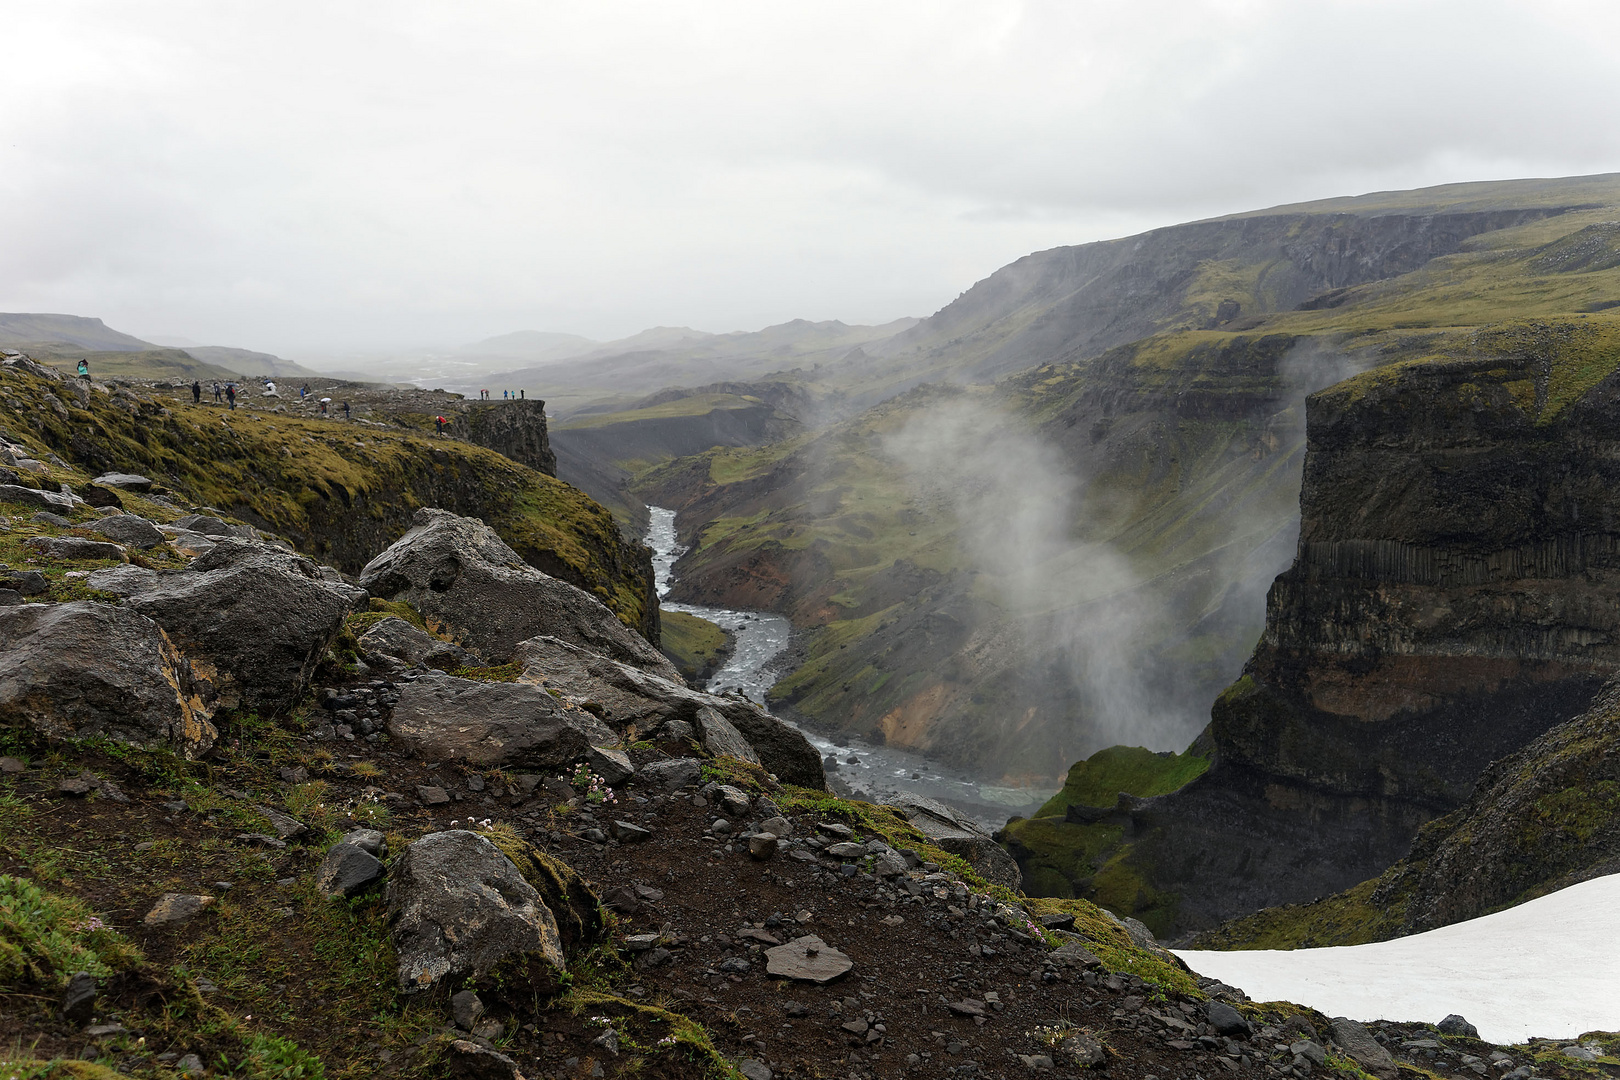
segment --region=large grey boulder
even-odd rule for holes
[[[154,621],[129,609],[85,600],[53,605],[33,604],[0,610],[0,722],[22,723],[49,739],[77,739],[100,736],[150,749],[167,748],[193,759],[209,752],[218,734],[212,723],[212,687],[199,677]]]
[[[1015,859],[983,829],[937,800],[909,793],[901,793],[887,800],[887,804],[901,811],[909,822],[940,848],[965,860],[987,881],[1017,891],[1021,885],[1022,875]]]
[[[481,767],[507,766],[532,771],[552,770],[589,757],[594,746],[614,746],[619,740],[613,732],[584,710],[568,708],[541,687],[527,682],[504,683],[464,679],[434,672],[400,684],[388,726],[390,737],[404,750],[425,761],[458,761]]]
[[[551,635],[636,666],[678,679],[673,666],[641,636],[628,628],[596,598],[527,564],[487,524],[437,509],[423,508],[413,516],[413,528],[361,570],[360,584],[377,597],[406,601],[426,616],[439,621],[461,642],[495,663],[506,663],[518,643],[540,634]]]
[[[1396,1080],[1399,1074],[1399,1068],[1390,1052],[1376,1040],[1368,1029],[1358,1022],[1341,1016],[1331,1020],[1334,1039],[1350,1058],[1367,1072],[1384,1080]]]
[[[8,483],[0,485],[0,501],[7,501],[44,510],[70,514],[75,504],[71,496]]]
[[[223,704],[275,715],[293,706],[304,695],[315,668],[356,603],[355,589],[323,581],[313,561],[268,545],[233,539],[223,541],[184,571],[146,574],[96,572],[88,581],[91,586],[127,596],[127,607],[156,621],[191,661],[194,668],[214,682]]]
[[[468,666],[476,666],[478,662],[475,656],[455,644],[438,639],[402,619],[391,616],[378,621],[358,639],[361,654],[369,665],[380,668],[409,667],[419,664],[446,671]]]
[[[149,521],[136,515],[120,514],[91,523],[88,528],[118,543],[143,549],[150,548],[165,541],[165,536]]]
[[[524,665],[524,679],[556,690],[573,699],[587,701],[615,731],[626,732],[633,727],[638,736],[650,735],[673,720],[691,725],[710,754],[726,754],[761,764],[782,781],[820,789],[826,785],[820,754],[801,733],[744,698],[708,694],[690,689],[676,676],[666,678],[544,635],[523,642],[514,651],[514,659]]]
[[[542,960],[560,971],[566,966],[555,916],[517,868],[491,841],[470,831],[454,830],[429,834],[410,845],[390,869],[386,895],[391,934],[398,961],[398,983],[404,992],[427,990],[443,979],[485,976],[504,961],[530,956]]]
[[[97,541],[75,536],[62,537],[36,536],[25,540],[25,545],[47,558],[82,560],[111,559],[123,562],[128,558],[122,545],[106,541]]]

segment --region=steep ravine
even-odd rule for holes
[[[1016,824],[1008,831],[1026,872],[1056,890],[1087,894],[1099,873],[1136,880],[1140,912],[1160,932],[1194,929],[1264,906],[1311,899],[1373,877],[1404,855],[1418,826],[1463,804],[1485,767],[1581,711],[1620,662],[1620,378],[1614,326],[1595,319],[1574,324],[1506,326],[1477,336],[1470,356],[1446,356],[1373,371],[1310,397],[1300,539],[1295,563],[1269,591],[1265,633],[1239,680],[1218,699],[1199,747],[1214,760],[1207,772],[1172,794],[1143,799],[1122,796],[1116,806]]]
[[[987,829],[997,829],[1010,811],[1029,808],[1035,800],[1021,790],[997,787],[917,753],[817,729],[778,705],[775,712],[802,732],[821,753],[829,785],[835,791],[880,803],[904,792],[943,801]],[[702,687],[713,693],[740,692],[763,706],[783,670],[781,661],[794,633],[789,618],[769,612],[665,602],[663,610],[691,614],[720,626],[732,636],[732,651],[722,667]],[[685,550],[677,540],[674,511],[649,506],[650,524],[645,541],[652,550],[659,597],[666,597],[673,583],[675,565]]]

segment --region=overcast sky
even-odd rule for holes
[[[1290,201],[1466,180],[1620,171],[1620,3],[1596,1],[1210,0],[1033,3],[869,0],[697,2],[332,2],[4,0],[0,77],[0,310],[92,314],[125,331],[283,352],[464,342],[524,328],[616,337],[656,324],[747,330],[797,317],[867,323],[932,312],[1002,264],[1030,251]]]

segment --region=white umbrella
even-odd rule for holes
[[[322,402],[330,402],[332,399],[329,397],[324,397],[319,400]]]

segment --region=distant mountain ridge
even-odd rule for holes
[[[60,343],[96,351],[143,351],[159,349],[158,345],[108,328],[101,319],[64,314],[26,313],[0,313],[0,344],[12,347],[29,344]]]
[[[151,378],[207,379],[264,376],[275,378],[311,378],[319,373],[269,353],[219,346],[189,346],[182,348],[157,344],[107,327],[100,318],[48,313],[0,313],[0,346],[22,349],[47,362],[74,358],[77,352],[94,361],[92,368],[96,373]]]

